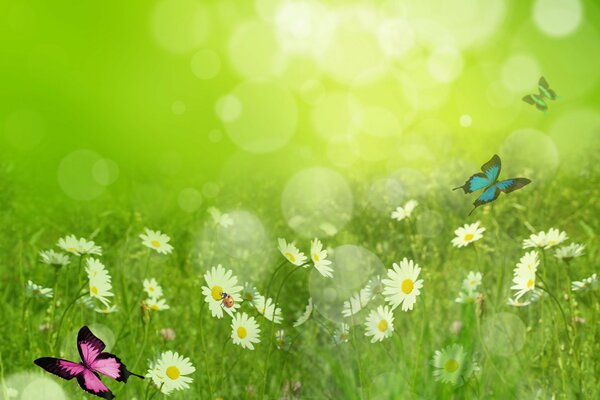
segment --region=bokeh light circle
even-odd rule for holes
[[[460,116],[459,121],[459,122],[461,126],[467,128],[471,126],[472,124],[472,117],[468,114],[464,114]]]
[[[190,213],[197,211],[200,207],[202,203],[203,198],[201,192],[194,188],[183,188],[179,193],[177,200],[179,207],[184,211]]]
[[[61,384],[55,379],[45,375],[41,375],[41,370],[35,373],[31,372],[21,372],[5,377],[0,387],[0,399],[5,400],[37,400],[41,399],[48,400],[66,400],[68,397],[62,388]],[[13,393],[8,393],[8,397],[4,397],[4,389]],[[10,396],[15,394],[16,397]]]
[[[430,210],[422,211],[418,210],[414,212],[418,214],[416,218],[416,228],[417,232],[423,236],[428,238],[432,238],[438,236],[442,231],[444,227],[444,220],[443,216],[439,213],[435,211],[428,211]]]
[[[92,168],[92,174],[95,181],[100,184],[106,186],[113,184],[118,178],[120,172],[118,164],[113,160],[104,158],[99,160],[95,162]]]
[[[399,18],[391,18],[383,21],[377,31],[377,36],[379,45],[387,57],[397,59],[401,58],[412,49],[415,43],[415,35],[411,26],[406,20]]]
[[[174,102],[173,103],[171,107],[172,112],[177,115],[182,115],[185,113],[186,109],[186,104],[182,101],[178,100]]]
[[[548,134],[554,141],[560,149],[561,159],[561,168],[572,173],[580,174],[583,172],[591,172],[591,170],[585,171],[590,167],[589,162],[594,160],[594,156],[600,153],[600,113],[597,109],[587,108],[581,108],[563,112],[556,119],[550,127]],[[577,140],[573,140],[573,133],[576,133]]]
[[[353,207],[353,197],[349,186],[344,177],[337,172],[330,169],[319,167],[313,167],[297,172],[287,183],[281,197],[282,210],[285,220],[292,229],[303,237],[327,237],[335,235],[351,218]]]
[[[325,94],[313,108],[311,118],[314,129],[321,137],[325,138],[351,136],[356,130],[356,111],[353,105],[352,97],[348,93],[340,91],[333,91]]]
[[[4,136],[8,143],[19,150],[31,150],[40,144],[45,134],[45,122],[43,117],[40,113],[30,110],[22,109],[11,112],[6,118],[4,125]]]
[[[568,35],[577,29],[581,22],[583,12],[580,0],[536,0],[533,7],[533,19],[537,27],[544,33],[553,37],[560,37]]]
[[[329,160],[335,165],[341,167],[350,167],[360,158],[360,149],[358,143],[351,138],[345,138],[334,138],[327,144],[327,155]]]
[[[208,49],[201,49],[194,54],[190,64],[192,72],[197,78],[204,80],[212,79],[218,74],[221,68],[221,61],[219,55],[215,51]]]
[[[559,160],[559,155],[555,144],[551,138],[542,132],[532,129],[521,129],[510,134],[502,143],[499,153],[503,164],[502,169],[504,178],[515,177],[525,177],[532,180],[532,185],[536,185],[554,176],[558,166]]]
[[[267,77],[271,75],[277,60],[278,47],[274,32],[270,26],[257,20],[251,20],[243,23],[236,27],[230,39],[228,46],[228,56],[235,70],[245,77],[252,78]]]
[[[202,189],[202,193],[205,197],[209,198],[213,198],[217,196],[218,195],[220,191],[220,187],[218,183],[214,182],[207,182],[203,185]]]
[[[239,101],[240,106],[239,115],[233,118],[230,114],[227,119],[223,119],[225,130],[231,140],[242,149],[249,152],[261,154],[275,151],[287,144],[295,132],[298,120],[298,112],[295,98],[286,88],[279,84],[268,80],[250,80],[239,85],[232,91],[231,96]]]
[[[230,94],[231,95],[226,95],[218,99],[215,105],[215,111],[218,117],[225,123],[231,122],[236,120],[241,115],[242,111],[242,105],[238,97]]]
[[[517,315],[504,312],[492,315],[484,320],[482,328],[483,343],[491,353],[499,356],[508,357],[520,351],[524,346],[526,339],[526,329],[525,325]]]
[[[533,90],[537,93],[537,83],[541,74],[540,66],[534,57],[528,54],[515,54],[511,56],[503,63],[501,72],[503,84],[513,93],[524,93],[528,90]]]
[[[444,83],[452,82],[459,77],[462,71],[464,63],[461,54],[456,48],[448,47],[441,47],[435,49],[430,55],[427,62],[427,65],[429,72],[434,79]]]
[[[383,177],[377,179],[371,183],[366,196],[371,206],[372,206],[377,210],[384,214],[391,213],[397,207],[403,205],[406,199],[405,188],[399,180],[392,177]]]
[[[210,23],[211,19],[210,14],[207,8],[199,2],[194,0],[159,0],[155,6],[151,18],[151,28],[154,35],[160,45],[166,49],[174,53],[185,53],[192,50],[207,39],[210,29]]]
[[[336,323],[344,322],[348,324],[352,324],[352,318],[342,316],[343,303],[367,285],[368,281],[378,275],[383,276],[385,272],[384,265],[374,253],[360,246],[346,244],[334,248],[331,257],[333,271],[333,278],[325,278],[313,267],[309,279],[309,290],[315,306],[319,313],[329,320]],[[364,322],[364,310],[354,317],[354,323],[358,324]]]
[[[313,79],[309,79],[302,83],[300,90],[300,95],[302,99],[306,102],[310,104],[316,104],[322,97],[325,93],[325,89],[323,85],[319,80]]]
[[[96,167],[104,162],[102,157],[93,151],[87,150],[77,150],[72,152],[62,159],[58,167],[57,176],[59,185],[65,194],[76,200],[91,200],[102,194],[105,189],[105,185],[97,181],[99,167]],[[99,177],[104,178],[101,173]]]
[[[244,260],[255,257],[262,252],[267,240],[267,236],[266,231],[260,219],[254,214],[245,210],[235,210],[226,212],[231,219],[232,224],[227,226],[217,225],[218,246],[221,252],[225,253],[235,258]]]

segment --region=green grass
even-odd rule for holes
[[[261,341],[253,352],[231,344],[229,318],[214,320],[203,306],[203,272],[219,262],[264,293],[272,272],[282,260],[276,249],[276,237],[293,239],[306,252],[310,240],[296,237],[271,210],[277,207],[276,200],[250,208],[265,225],[269,233],[261,249],[250,249],[251,259],[223,251],[208,213],[203,209],[192,215],[181,214],[169,203],[158,218],[128,208],[126,202],[116,199],[95,209],[36,208],[42,203],[23,204],[5,195],[0,276],[3,285],[0,324],[2,366],[1,375],[7,385],[14,381],[14,374],[25,371],[46,374],[32,364],[35,357],[64,355],[76,361],[75,332],[86,323],[113,344],[112,349],[135,373],[146,373],[148,361],[163,351],[173,350],[190,358],[196,368],[191,389],[171,395],[175,398],[260,398],[266,381],[265,398],[281,398],[286,382],[300,382],[301,388],[292,395],[299,398],[435,399],[446,398],[598,398],[598,292],[570,293],[570,280],[580,280],[596,271],[598,255],[598,184],[583,186],[584,178],[557,176],[551,183],[500,199],[492,206],[481,209],[467,221],[462,193],[452,193],[459,205],[448,205],[443,181],[416,196],[420,203],[410,221],[396,222],[367,204],[358,194],[354,219],[337,236],[324,240],[326,246],[359,245],[375,254],[386,269],[404,257],[413,258],[422,268],[424,287],[411,313],[395,309],[394,336],[374,345],[364,335],[365,310],[356,315],[350,342],[334,346],[329,333],[337,327],[329,318],[321,293],[308,280],[312,269],[296,271],[285,284],[280,300],[289,347],[282,351],[273,346],[268,357],[270,324],[245,302],[240,310],[256,316],[261,327]],[[76,304],[68,314],[60,331],[61,353],[54,348],[59,317],[76,294],[78,259],[59,271],[38,261],[38,252],[53,247],[58,238],[71,232],[92,239],[104,248],[102,259],[113,278],[114,303],[121,311],[103,316]],[[586,244],[585,254],[567,265],[555,259],[550,249],[539,269],[566,314],[566,329],[557,305],[548,297],[521,309],[507,306],[514,265],[524,253],[520,242],[530,234],[529,225],[540,231],[555,227],[567,231],[570,241]],[[461,344],[481,366],[478,376],[457,387],[433,381],[431,362],[434,352],[454,343]],[[143,298],[141,281],[154,276],[163,287],[170,310],[153,313],[145,320],[139,306]],[[468,270],[482,271],[484,303],[479,315],[474,304],[457,305],[454,301]],[[146,225],[168,233],[176,250],[169,256],[150,254],[137,237]],[[449,245],[455,228],[477,218],[486,229],[483,239],[461,250]],[[119,398],[144,398],[147,383],[133,378],[126,384],[107,382]],[[52,309],[53,300],[27,299],[24,289],[27,279],[56,290],[57,310]],[[443,227],[434,236],[413,227],[425,211],[435,211],[442,217]],[[308,296],[315,298],[316,313],[306,324],[294,329],[291,325],[304,309]],[[487,327],[503,315],[509,313],[522,321],[524,332],[521,336],[519,323],[490,331]],[[71,397],[82,397],[76,382],[63,382],[47,374]],[[157,332],[166,326],[176,330],[176,340],[165,342]],[[290,263],[275,277],[273,288],[280,288],[283,276],[293,268]],[[515,352],[498,347],[524,339],[523,348]],[[463,325],[459,332],[450,331],[454,320]],[[366,309],[384,303],[378,297]],[[366,187],[355,181],[356,194]],[[328,286],[325,277],[318,284]],[[334,265],[339,272],[346,266]],[[264,381],[267,357],[269,367]]]

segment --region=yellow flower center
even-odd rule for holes
[[[549,240],[548,243],[548,245],[555,245],[556,243],[556,241],[554,240]]]
[[[159,241],[157,240],[154,240],[150,241],[150,244],[155,248],[159,248],[161,245]]]
[[[149,287],[149,291],[152,292],[156,291],[155,290],[155,288],[153,287]]]
[[[531,288],[534,284],[534,280],[533,279],[529,279],[527,283],[527,288]]]
[[[380,332],[386,332],[388,328],[388,322],[385,320],[380,320],[377,327]]]
[[[289,252],[287,252],[283,255],[289,260],[293,263],[295,263],[295,258],[293,254]]]
[[[74,247],[70,247],[66,249],[68,250],[66,251],[75,252],[76,250],[76,248]]]
[[[212,298],[216,301],[218,301],[222,300],[223,287],[216,285],[211,290],[211,294]]]
[[[319,261],[319,255],[316,253],[314,253],[313,256],[313,260],[315,261]]]
[[[447,372],[453,373],[454,372],[459,368],[459,364],[456,360],[452,359],[450,359],[445,363],[444,368]]]
[[[179,369],[175,366],[169,366],[166,370],[166,374],[169,378],[173,380],[177,380],[181,374]]]
[[[410,279],[406,279],[402,282],[401,287],[401,289],[404,294],[410,294],[413,290],[414,286],[414,282]]]
[[[237,330],[237,334],[240,339],[244,339],[247,335],[247,331],[245,327],[240,326]]]
[[[471,241],[473,239],[474,235],[475,234],[469,233],[465,235],[464,238],[465,241]]]
[[[94,295],[98,295],[98,290],[96,286],[92,286],[90,289],[90,290]]]
[[[155,304],[150,305],[150,309],[156,311],[160,310],[159,309],[158,304],[155,303]]]

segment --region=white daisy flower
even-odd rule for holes
[[[309,298],[308,303],[304,312],[293,325],[293,327],[297,327],[303,324],[309,319],[312,314],[313,310],[313,303],[312,298],[313,297]]]
[[[65,251],[78,256],[89,254],[102,255],[102,251],[101,247],[96,245],[94,241],[89,241],[84,238],[77,239],[74,235],[69,235],[65,237],[58,240],[57,246],[61,248]]]
[[[562,232],[555,228],[551,228],[547,233],[543,231],[538,232],[538,234],[533,234],[527,239],[523,240],[522,248],[539,248],[548,249],[557,245],[561,243],[567,239],[566,232]]]
[[[161,254],[170,254],[174,248],[168,242],[170,241],[170,237],[167,235],[159,231],[153,231],[145,227],[145,234],[140,234],[139,237],[142,241],[142,244],[147,247],[156,251]]]
[[[482,274],[479,272],[470,271],[467,276],[467,278],[463,280],[463,284],[462,286],[464,290],[468,292],[472,292],[476,291],[481,284],[482,280]]]
[[[471,243],[476,241],[482,238],[485,228],[479,226],[480,222],[478,221],[472,224],[466,224],[462,227],[455,230],[456,237],[451,241],[453,246],[458,248],[467,246]]]
[[[369,337],[372,336],[371,343],[378,341],[383,341],[384,339],[392,336],[394,329],[393,325],[394,317],[391,309],[387,306],[379,306],[376,310],[372,310],[366,320],[365,325],[365,336]]]
[[[144,309],[154,311],[161,311],[166,310],[170,308],[166,303],[166,299],[160,299],[151,297],[145,300],[144,299],[143,305]]]
[[[563,242],[568,238],[566,232],[562,231],[559,231],[559,230],[555,228],[551,228],[546,234],[546,244],[545,249],[548,249],[557,245]]]
[[[110,300],[107,298],[115,295],[111,291],[112,287],[111,278],[108,272],[102,263],[95,259],[91,258],[87,260],[86,271],[88,275],[89,283],[89,295],[93,298],[95,298],[102,302],[105,306],[109,306]]]
[[[573,281],[571,290],[574,291],[584,291],[593,290],[599,287],[600,286],[598,280],[598,278],[596,273],[593,274],[593,275],[580,281]]]
[[[433,375],[436,381],[439,381],[455,385],[460,385],[468,378],[480,369],[474,361],[469,361],[463,347],[457,344],[453,344],[445,348],[441,351],[436,351],[432,361],[432,364],[434,368]]]
[[[271,298],[267,298],[259,293],[255,291],[255,297],[253,303],[256,308],[256,310],[268,320],[278,324],[282,322],[281,309],[275,306],[274,302]]]
[[[393,219],[397,221],[401,221],[411,216],[413,210],[418,206],[418,202],[415,200],[410,200],[403,206],[405,207],[397,207],[395,211],[392,212],[391,217]]]
[[[423,286],[423,280],[417,279],[421,270],[412,260],[405,258],[400,262],[400,266],[394,262],[392,269],[388,270],[387,275],[389,279],[382,280],[385,287],[383,294],[386,300],[394,309],[402,304],[402,311],[408,311],[413,309],[413,306],[416,301],[416,297],[420,294],[420,290]]]
[[[515,275],[513,279],[514,284],[511,288],[512,290],[516,290],[515,296],[515,300],[519,300],[522,296],[531,291],[535,290],[535,286],[536,278],[535,273],[530,273],[522,272],[518,274],[515,269]]]
[[[88,274],[88,278],[95,278],[100,276],[103,277],[110,277],[103,263],[97,259],[93,258],[87,258],[86,261],[86,273]]]
[[[574,258],[582,256],[585,246],[580,244],[574,243],[569,244],[571,245],[564,246],[555,250],[554,256],[559,259],[565,261],[569,261]]]
[[[219,318],[223,318],[223,311],[227,312],[231,317],[240,306],[242,299],[240,293],[243,287],[237,285],[238,280],[231,270],[225,270],[220,264],[216,267],[214,267],[203,275],[207,285],[202,287],[202,292],[205,297],[205,301],[208,303],[213,317]],[[233,298],[234,304],[230,309],[223,304],[223,294],[226,293]]]
[[[53,250],[40,251],[40,256],[41,262],[50,265],[59,266],[64,266],[69,264],[70,260],[68,256],[62,253],[56,252]]]
[[[372,293],[369,284],[366,286],[357,293],[354,294],[349,300],[344,302],[342,312],[343,317],[349,317],[355,315],[359,312],[369,303],[372,298]]]
[[[151,280],[145,279],[144,278],[143,285],[144,291],[147,293],[150,298],[158,299],[158,298],[162,297],[163,293],[161,286],[158,285],[157,281],[153,278],[149,279]]]
[[[311,258],[315,267],[322,276],[332,278],[333,276],[333,269],[329,266],[333,263],[327,259],[327,250],[324,250],[321,241],[316,237],[311,243]]]
[[[161,392],[168,395],[174,390],[181,390],[188,389],[193,380],[189,375],[195,372],[195,368],[187,357],[180,356],[177,352],[168,351],[161,354],[158,360],[154,363],[152,363],[145,377],[151,378],[156,387],[160,388]]]
[[[288,244],[285,239],[279,237],[278,242],[278,248],[281,253],[288,261],[297,266],[304,266],[307,259],[305,255],[297,249],[293,242]]]
[[[53,289],[49,288],[45,288],[32,282],[31,280],[28,280],[26,287],[26,292],[29,297],[40,298],[53,298]]]
[[[368,287],[370,288],[370,292],[371,296],[372,299],[379,295],[382,295],[385,288],[385,285],[384,285],[380,275],[376,275],[376,276],[368,281]]]
[[[259,333],[260,335],[260,329],[254,317],[249,317],[246,313],[242,312],[235,315],[232,319],[231,325],[232,331],[231,337],[234,344],[239,345],[250,350],[254,350],[254,343],[260,343]]]
[[[339,328],[337,328],[334,332],[334,338],[333,336],[334,344],[338,345],[343,343],[347,343],[349,340],[349,325],[345,323],[341,323]]]
[[[525,255],[521,257],[520,261],[518,262],[514,271],[514,275],[519,275],[523,274],[528,276],[532,274],[535,275],[540,262],[539,259],[538,254],[535,250],[526,253]]]
[[[99,307],[95,307],[94,310],[95,312],[103,314],[108,314],[118,312],[118,307],[115,305],[111,305],[109,306]]]
[[[233,220],[229,215],[225,213],[221,213],[218,209],[214,207],[209,207],[208,211],[211,215],[215,224],[220,226],[224,228],[226,228],[233,225]]]

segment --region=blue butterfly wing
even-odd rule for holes
[[[505,180],[496,183],[496,185],[502,192],[507,193],[517,190],[525,186],[531,182],[528,178],[512,178]]]
[[[499,195],[501,191],[496,183],[483,191],[481,195],[477,198],[473,204],[476,208],[477,207],[481,205],[487,204],[495,200]]]
[[[465,194],[470,193],[485,188],[494,184],[498,178],[501,168],[501,161],[497,154],[495,155],[481,167],[483,173],[478,173],[473,175],[467,180],[463,186],[460,186],[453,189],[454,190],[462,188]]]
[[[498,155],[494,154],[494,156],[486,163],[481,167],[482,170],[490,182],[490,185],[497,181],[499,175],[501,170],[501,161]]]

